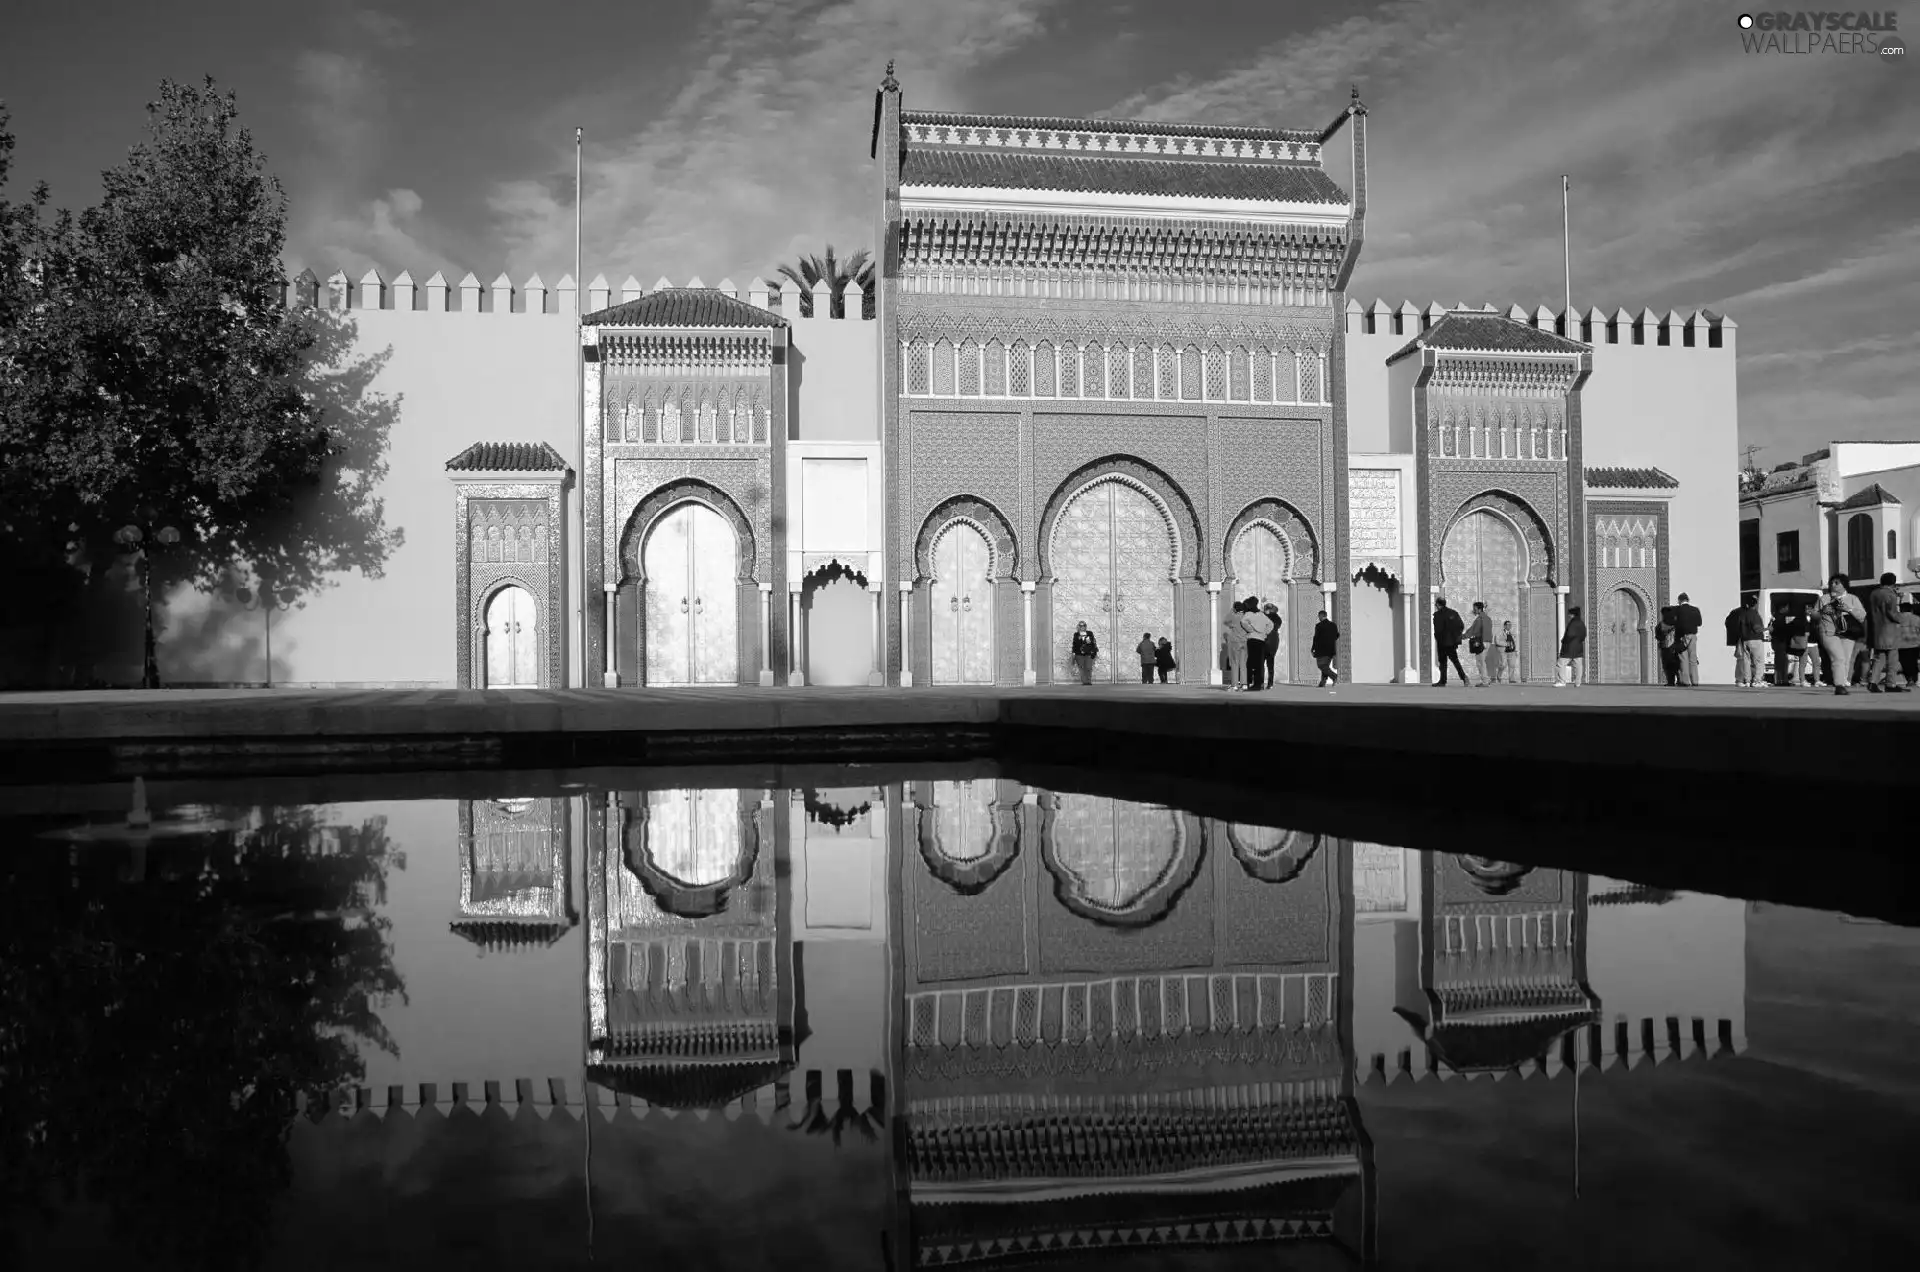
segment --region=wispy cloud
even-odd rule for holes
[[[1920,395],[1897,360],[1874,351],[1880,335],[1914,331],[1920,277],[1911,210],[1920,200],[1920,103],[1901,71],[1860,56],[1753,57],[1742,50],[1732,10],[1643,0],[1524,7],[1493,0],[1405,0],[1260,49],[1211,78],[1169,81],[1116,104],[1116,112],[1175,119],[1237,119],[1258,102],[1262,122],[1316,125],[1338,108],[1346,80],[1358,81],[1370,108],[1370,234],[1355,289],[1366,297],[1554,303],[1560,298],[1559,174],[1574,182],[1574,299],[1583,308],[1724,309],[1740,322],[1744,440],[1794,453],[1833,435],[1920,436]],[[1817,344],[1835,351],[1813,365],[1793,352]],[[1810,370],[1831,392],[1808,385]]]

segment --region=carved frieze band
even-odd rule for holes
[[[1309,133],[1276,137],[1238,138],[1222,136],[1200,136],[1135,130],[1102,130],[1098,125],[1076,120],[1058,127],[978,121],[956,122],[907,119],[901,124],[905,142],[915,145],[995,148],[1088,155],[1128,155],[1137,157],[1229,159],[1315,165],[1320,160],[1321,142]]]
[[[1280,280],[1330,289],[1347,245],[1345,227],[1320,224],[1257,226],[1125,217],[983,211],[979,212],[907,214],[900,226],[900,256],[903,270],[935,272],[947,269],[1038,270],[1053,274],[1089,272],[1163,281],[1211,278],[1270,282]]]

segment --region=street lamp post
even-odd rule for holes
[[[160,547],[171,547],[179,543],[181,535],[178,529],[170,525],[160,527],[149,535],[141,524],[128,524],[114,533],[114,540],[123,550],[135,556],[143,593],[144,627],[143,688],[159,688],[155,626],[152,606],[150,549],[147,540]],[[144,507],[138,511],[141,521],[150,525],[157,515],[152,510]]]
[[[298,593],[292,588],[273,589],[263,581],[257,588],[239,586],[233,594],[244,610],[262,610],[265,633],[266,687],[272,688],[271,639],[271,616],[273,612],[289,610],[298,598]]]

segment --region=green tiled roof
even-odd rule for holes
[[[544,443],[510,443],[485,442],[473,444],[446,464],[448,471],[491,472],[565,472],[569,467],[565,460],[551,445]]]
[[[1589,488],[1604,489],[1630,488],[1634,489],[1677,488],[1680,484],[1677,479],[1657,468],[1600,467],[1585,469],[1585,483]]]
[[[1453,311],[1446,314],[1429,329],[1415,337],[1387,361],[1391,364],[1419,349],[1501,353],[1583,353],[1588,346],[1506,316],[1494,313]]]
[[[582,320],[585,325],[600,326],[678,328],[769,328],[785,325],[779,315],[717,290],[702,288],[664,288],[633,300],[586,315]]]

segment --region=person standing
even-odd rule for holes
[[[1141,684],[1152,684],[1154,680],[1154,673],[1158,655],[1158,647],[1150,632],[1143,632],[1142,640],[1135,649],[1140,662]]]
[[[1270,601],[1263,606],[1263,612],[1273,626],[1265,637],[1263,657],[1264,680],[1267,687],[1271,688],[1275,682],[1275,668],[1284,622],[1276,604]]]
[[[1266,637],[1272,629],[1271,622],[1261,609],[1257,597],[1248,596],[1242,604],[1241,625],[1245,647],[1245,656],[1249,690],[1257,690],[1267,687],[1263,682]]]
[[[1554,683],[1558,687],[1569,685],[1583,686],[1586,682],[1585,647],[1587,636],[1587,629],[1579,605],[1568,608],[1566,624],[1560,643],[1557,660],[1558,674]]]
[[[1874,654],[1864,679],[1870,692],[1907,692],[1896,669],[1901,637],[1901,617],[1897,575],[1888,571],[1880,577],[1879,586],[1869,595],[1866,607],[1867,640]]]
[[[1479,688],[1488,685],[1488,649],[1495,637],[1493,623],[1483,601],[1474,601],[1472,607],[1473,616],[1465,630],[1469,653],[1475,657]]]
[[[1444,688],[1448,683],[1448,667],[1451,663],[1463,686],[1472,684],[1458,657],[1458,649],[1464,633],[1464,625],[1459,614],[1449,607],[1444,595],[1435,599],[1435,609],[1432,620],[1432,630],[1440,676],[1437,685]]]
[[[1168,683],[1170,674],[1177,666],[1170,637],[1162,635],[1156,647],[1155,665],[1160,683]]]
[[[1081,685],[1091,685],[1094,664],[1098,654],[1097,640],[1085,621],[1080,621],[1072,638],[1071,651]]]
[[[1854,661],[1854,644],[1864,633],[1865,609],[1850,590],[1848,576],[1836,573],[1830,578],[1828,590],[1817,615],[1819,643],[1830,665],[1835,696],[1849,695]]]
[[[1244,611],[1243,602],[1234,601],[1228,619],[1223,625],[1223,640],[1228,664],[1227,671],[1229,691],[1245,690],[1247,669],[1245,634],[1240,621]]]
[[[1809,645],[1809,623],[1805,611],[1796,609],[1788,613],[1777,625],[1783,628],[1785,657],[1776,661],[1781,673],[1776,678],[1783,685],[1789,684],[1794,687],[1818,684],[1818,668]]]
[[[1664,685],[1671,687],[1678,684],[1679,652],[1675,635],[1674,618],[1674,606],[1661,607],[1659,622],[1656,627],[1656,640],[1659,652]]]
[[[1683,592],[1678,597],[1678,603],[1674,609],[1675,646],[1678,657],[1678,683],[1683,686],[1697,686],[1699,682],[1697,643],[1704,620],[1700,610],[1691,604],[1688,594]]]
[[[1324,687],[1329,684],[1337,684],[1339,677],[1333,663],[1337,655],[1337,646],[1340,635],[1338,627],[1331,619],[1327,611],[1321,610],[1312,636],[1311,653],[1320,671],[1319,687]]]
[[[1745,657],[1741,634],[1741,621],[1742,606],[1737,606],[1725,615],[1724,624],[1727,648],[1731,651],[1734,661],[1734,682],[1737,687],[1744,686]]]
[[[1736,683],[1752,688],[1762,687],[1765,664],[1765,624],[1758,607],[1758,594],[1746,599],[1736,615],[1736,630],[1739,641],[1739,655],[1736,661]]]

